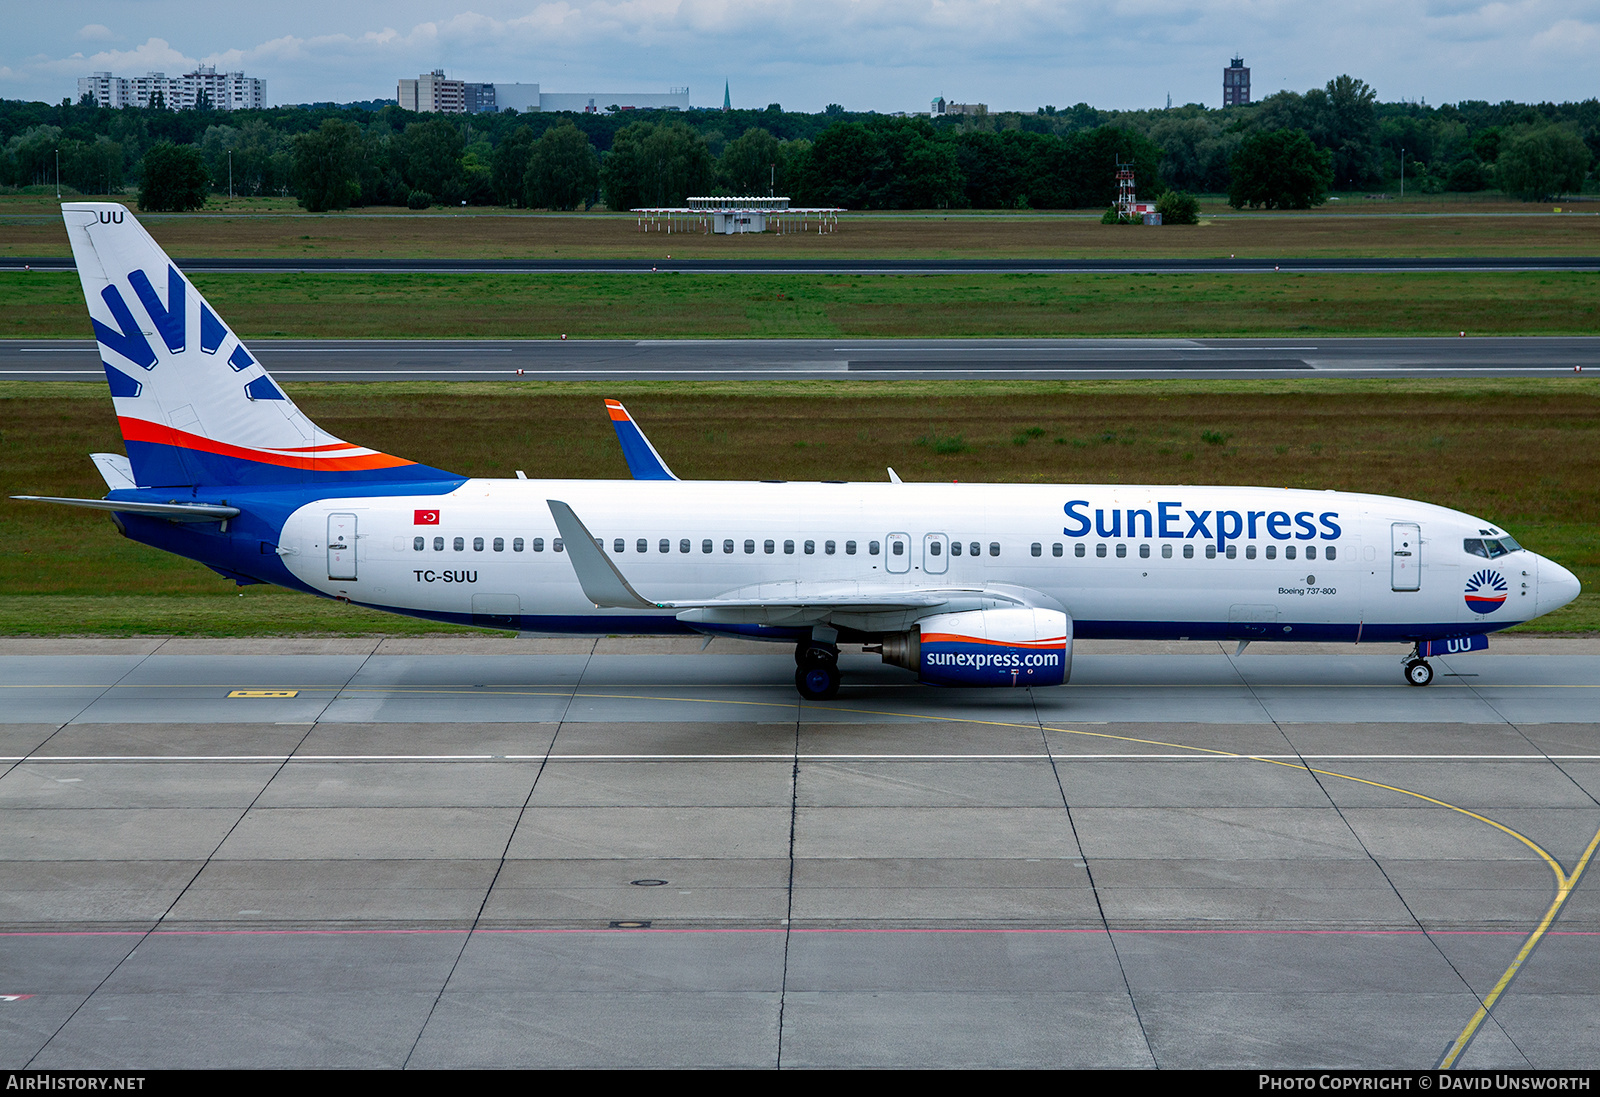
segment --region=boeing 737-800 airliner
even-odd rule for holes
[[[679,481],[618,403],[607,402],[634,480],[578,481],[467,478],[334,438],[305,416],[123,205],[71,202],[63,213],[127,451],[93,456],[111,491],[103,500],[48,499],[108,511],[126,537],[196,560],[240,584],[269,583],[423,619],[540,633],[697,633],[734,635],[795,645],[799,692],[818,700],[838,691],[838,642],[861,643],[933,685],[1044,686],[1069,680],[1073,638],[1412,642],[1404,678],[1422,686],[1432,679],[1428,655],[1486,648],[1487,634],[1566,605],[1580,592],[1572,572],[1523,548],[1493,523],[1439,506],[1376,495],[1245,487],[736,482]]]

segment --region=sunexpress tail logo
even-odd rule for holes
[[[169,353],[181,354],[188,345],[186,282],[177,269],[168,266],[166,302],[162,301],[147,273],[141,269],[129,271],[127,281]],[[155,369],[159,358],[118,287],[114,284],[104,287],[101,296],[117,325],[115,328],[92,319],[97,340],[102,346],[147,371]],[[229,335],[227,327],[202,303],[200,310],[200,349],[207,355],[217,354]],[[254,361],[241,345],[236,345],[226,360],[236,373],[253,365]]]
[[[1091,522],[1088,500],[1071,500],[1063,508],[1070,524],[1063,528],[1064,537],[1085,537],[1091,533],[1107,538],[1130,537],[1215,540],[1219,553],[1232,541],[1264,537],[1277,541],[1337,541],[1342,535],[1338,512],[1202,510],[1186,509],[1181,501],[1158,501],[1155,512],[1145,509],[1094,509]]]
[[[1464,594],[1465,604],[1475,613],[1484,615],[1494,612],[1504,604],[1508,595],[1508,582],[1496,570],[1484,569],[1476,572],[1470,577],[1466,585]]]

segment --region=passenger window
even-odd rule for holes
[[[1284,558],[1287,560],[1292,560],[1296,558],[1297,552],[1296,546],[1292,545],[1287,545],[1284,549]]]
[[[875,556],[879,554],[880,548],[880,543],[875,540],[869,542],[869,548],[868,546],[869,555]]]
[[[437,536],[433,540],[433,545],[434,551],[443,551],[445,548],[445,538]]]
[[[962,555],[962,544],[958,541],[952,541],[950,545],[950,556],[958,557]]]
[[[1116,545],[1115,554],[1118,559],[1126,558],[1127,554],[1127,548],[1126,544],[1120,543]]]
[[[1096,545],[1096,556],[1099,558],[1103,558],[1107,556],[1107,546],[1103,543]]]
[[[1313,545],[1307,545],[1305,552],[1305,558],[1308,560],[1313,560],[1317,558],[1317,548]]]
[[[1030,549],[1031,556],[1040,557],[1042,554],[1042,547],[1041,543],[1036,542],[1031,544]]]
[[[1194,547],[1192,543],[1183,545],[1183,559],[1194,559]]]
[[[1086,555],[1086,547],[1082,542],[1074,544],[1074,553],[1075,557],[1081,558]]]
[[[815,540],[805,540],[803,547],[804,554],[810,555],[815,553]]]
[[[413,539],[413,545],[414,551],[423,551],[425,546],[425,538],[418,536]]]
[[[774,554],[776,547],[775,542],[769,539],[764,541],[763,546],[763,550],[765,554]]]
[[[1231,560],[1237,557],[1237,545],[1228,545],[1225,552],[1226,558]]]
[[[981,555],[981,547],[979,542],[971,542],[969,546],[969,554],[974,557],[977,557]]]
[[[784,553],[787,555],[792,555],[795,551],[795,543],[792,539],[784,541]]]
[[[552,545],[552,551],[556,553],[562,553],[564,550],[564,546],[563,539],[559,538],[554,538],[551,543]]]
[[[1216,546],[1209,543],[1206,547],[1206,559],[1215,559],[1217,555]]]
[[[659,540],[658,547],[658,551],[663,554],[669,554],[671,551],[671,540],[663,538]]]
[[[641,538],[636,541],[636,551],[643,554],[648,552],[648,539]]]
[[[543,553],[545,545],[543,538],[533,538],[531,544],[532,551]]]
[[[458,552],[464,551],[465,545],[464,537],[455,537],[453,540],[453,549]]]
[[[836,542],[832,540],[829,540],[824,543],[824,550],[825,554],[830,555],[836,554]]]
[[[524,539],[519,537],[512,540],[512,551],[519,553],[524,551],[525,545]]]
[[[755,551],[755,541],[752,539],[746,539],[744,542],[744,552],[747,554],[753,554]]]
[[[930,555],[937,557],[941,555],[942,551],[940,543],[936,540],[929,543],[928,548]]]
[[[1140,544],[1139,555],[1141,559],[1148,559],[1150,556],[1150,546],[1147,544]]]
[[[725,539],[722,546],[724,554],[732,554],[734,551],[734,541],[731,539]]]
[[[905,543],[899,540],[897,540],[891,543],[891,548],[892,554],[899,556],[903,555],[905,551]]]
[[[504,539],[500,537],[495,537],[492,544],[494,552],[504,552],[505,543]]]
[[[713,541],[709,539],[704,539],[702,542],[702,554],[709,554],[713,552]]]
[[[1054,543],[1052,546],[1052,556],[1060,558],[1063,554],[1063,546],[1059,543]]]
[[[1271,560],[1276,559],[1277,553],[1277,546],[1268,544],[1265,548],[1264,551],[1266,559]]]
[[[484,550],[485,545],[484,538],[480,537],[475,537],[473,540],[473,550],[480,552]]]
[[[625,549],[625,541],[620,538],[615,538],[613,544],[613,552],[617,554],[623,553]]]
[[[688,539],[681,539],[679,542],[679,552],[685,554],[689,553],[691,550],[691,541]]]
[[[989,548],[989,555],[992,557],[999,557],[1001,550],[999,542],[991,542]]]
[[[1173,554],[1172,547],[1169,543],[1162,545],[1162,559],[1171,559]]]
[[[1331,561],[1337,559],[1337,551],[1336,546],[1328,545],[1325,550],[1324,555],[1325,560]]]
[[[855,555],[857,551],[857,542],[850,540],[845,542],[845,551],[846,555]]]
[[[1253,544],[1246,546],[1245,553],[1245,558],[1248,560],[1254,560],[1257,556],[1257,547]]]

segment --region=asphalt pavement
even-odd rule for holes
[[[789,650],[729,641],[472,637],[232,640],[155,638],[0,641],[0,1068],[205,1067],[1302,1067],[1591,1069],[1600,1051],[1600,903],[1584,860],[1600,829],[1600,643],[1496,637],[1490,651],[1440,660],[1434,686],[1403,685],[1398,647],[1295,645],[1080,643],[1071,686],[1045,690],[939,690],[850,650],[838,699],[813,705],[796,698]]]
[[[1600,337],[1472,337],[1465,338],[931,340],[561,340],[249,340],[250,347],[273,374],[286,381],[535,380],[923,379],[1107,378],[1549,376],[1585,374],[1600,377]],[[0,379],[102,381],[103,374],[94,342],[83,340],[0,340]]]
[[[1377,272],[1600,271],[1600,256],[1469,257],[1229,257],[1191,258],[1106,258],[770,259],[748,258],[704,259],[637,258],[560,260],[542,257],[482,259],[354,258],[258,258],[181,257],[173,260],[187,272],[443,273],[448,272],[561,273],[633,273],[657,271],[774,273],[970,273],[975,272],[1148,273]],[[23,257],[0,257],[0,270],[74,271],[71,257]]]

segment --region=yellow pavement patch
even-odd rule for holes
[[[244,690],[232,690],[226,695],[230,698],[289,698],[296,697],[300,691],[296,689],[274,690]]]

